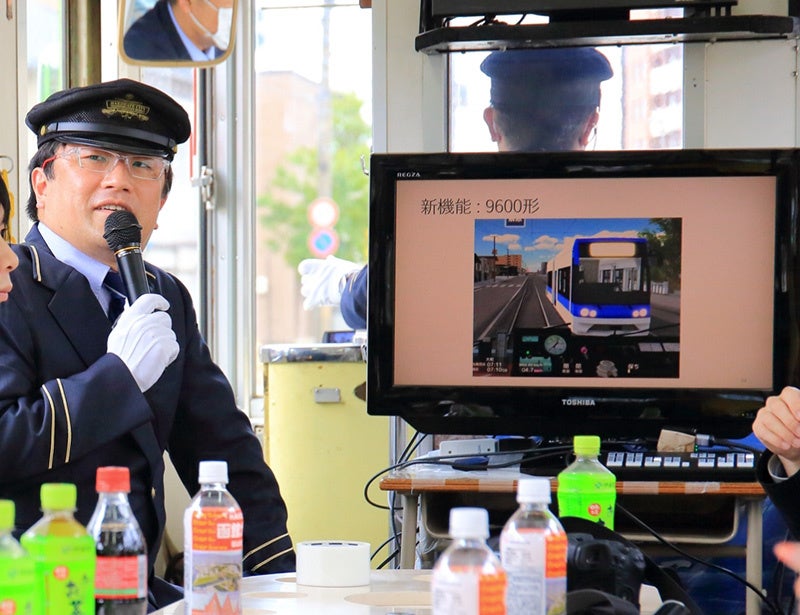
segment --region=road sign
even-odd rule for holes
[[[319,197],[310,203],[307,214],[309,221],[313,227],[325,228],[334,226],[338,220],[339,216],[339,209],[334,200],[328,197]]]
[[[335,230],[331,228],[316,228],[311,231],[308,238],[308,246],[311,253],[318,258],[324,258],[335,253],[338,249],[339,245],[339,237]]]

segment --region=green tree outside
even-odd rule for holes
[[[355,94],[332,93],[332,137],[331,150],[332,195],[318,194],[319,154],[317,148],[305,147],[294,150],[278,168],[267,193],[258,199],[258,221],[269,230],[268,246],[271,251],[282,254],[289,265],[295,268],[302,259],[313,257],[307,243],[312,228],[307,216],[308,205],[319,196],[330,196],[339,207],[339,218],[334,228],[340,239],[337,257],[361,263],[366,263],[368,243],[369,178],[362,172],[362,159],[369,161],[371,130],[360,114],[362,103]]]
[[[657,218],[649,221],[658,230],[639,233],[648,240],[648,252],[650,260],[650,269],[651,279],[656,282],[668,281],[670,292],[678,292],[681,287],[681,258],[682,236],[682,220],[678,218]]]

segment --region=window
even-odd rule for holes
[[[607,58],[614,75],[602,84],[599,117],[595,133],[586,149],[608,150],[681,148],[683,143],[682,127],[683,119],[683,45],[679,44],[607,46],[596,48]],[[496,146],[483,119],[483,111],[489,104],[490,78],[479,69],[488,52],[469,52],[450,55],[450,121],[449,128],[450,150],[458,152],[477,151],[496,151]],[[658,16],[666,11],[640,11],[639,18]]]
[[[256,103],[255,150],[257,208],[256,213],[256,311],[258,344],[321,342],[323,332],[347,328],[336,306],[303,310],[297,266],[303,258],[324,258],[327,254],[365,264],[367,255],[368,178],[361,168],[369,159],[371,135],[371,11],[359,8],[357,0],[261,0],[256,3],[255,94]],[[309,219],[309,207],[316,202],[327,208],[331,200],[335,205],[335,222],[316,228]]]
[[[50,2],[43,0],[36,0],[26,4],[24,8],[26,12],[25,49],[24,55],[27,60],[27,80],[22,89],[24,96],[21,103],[20,113],[23,117],[31,107],[43,100],[53,93],[63,88],[66,81],[64,49],[65,10],[62,2]],[[21,229],[27,229],[31,223],[24,212],[29,192],[27,168],[28,161],[36,150],[36,136],[26,128],[24,136],[27,140],[27,147],[21,150],[27,153],[20,158],[18,178],[20,178],[17,202]],[[21,230],[17,239],[21,241],[28,230]]]
[[[192,186],[192,178],[198,175],[198,170],[193,167],[192,138],[180,146],[172,164],[174,178],[171,190],[166,203],[159,214],[158,227],[152,235],[147,247],[147,260],[177,276],[187,287],[193,298],[196,309],[200,311],[200,271],[199,240],[201,213],[198,203],[197,189]],[[192,119],[196,116],[193,93],[195,68],[143,68],[141,75],[141,81],[164,91],[182,105]]]
[[[65,83],[64,32],[65,27],[63,2],[32,1],[27,4],[26,52],[28,61],[28,82],[25,91],[27,95],[26,110],[55,92],[63,88]]]

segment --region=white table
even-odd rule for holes
[[[242,580],[243,614],[266,613],[307,615],[311,613],[323,613],[333,615],[374,615],[394,613],[413,615],[431,615],[430,586],[431,570],[381,570],[371,572],[370,585],[341,588],[328,588],[297,585],[294,573],[282,573],[249,577]],[[183,615],[183,602],[181,601],[157,611],[158,615]]]
[[[288,573],[248,577],[243,580],[243,615],[254,615],[258,613],[269,613],[281,615],[320,613],[327,615],[431,615],[430,583],[431,570],[372,570],[369,586],[338,588],[328,588],[297,585],[294,573]],[[652,614],[660,603],[658,592],[650,586],[643,586],[641,597],[642,615]],[[183,615],[183,602],[179,601],[158,611],[156,615]]]

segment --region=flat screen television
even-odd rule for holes
[[[565,438],[584,432],[607,438],[655,438],[664,429],[704,433],[719,438],[745,437],[762,402],[785,385],[798,384],[798,149],[773,150],[692,150],[558,153],[374,154],[370,166],[370,210],[367,410],[370,414],[400,416],[422,433],[532,435]]]

